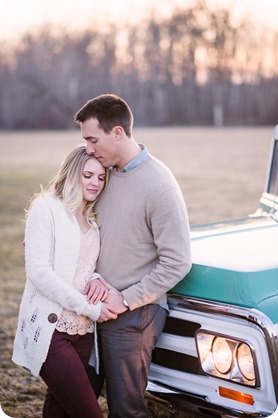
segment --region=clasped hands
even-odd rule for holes
[[[126,311],[127,309],[123,302],[123,298],[121,292],[120,292],[112,286],[104,279],[100,277],[101,278],[91,280],[88,282],[83,292],[86,296],[88,302],[96,304],[101,300],[101,312],[97,322],[103,322],[112,319],[116,319],[118,315]]]

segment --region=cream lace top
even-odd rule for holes
[[[88,281],[92,278],[92,274],[95,270],[96,263],[99,253],[100,246],[99,237],[99,232],[98,227],[94,225],[84,233],[80,231],[81,235],[80,250],[73,285],[76,288],[82,293]],[[63,309],[60,317],[57,323],[56,329],[61,332],[65,332],[71,335],[80,334],[78,335],[83,335],[87,333],[92,333],[94,330],[94,322],[87,317],[82,315],[78,315],[74,312],[64,309]]]

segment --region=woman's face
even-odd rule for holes
[[[81,179],[81,183],[83,195],[83,200],[92,202],[96,199],[103,189],[105,184],[105,169],[99,161],[94,157],[87,160],[84,166]]]

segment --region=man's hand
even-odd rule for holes
[[[123,297],[121,292],[120,292],[116,289],[112,287],[109,289],[109,293],[107,298],[105,301],[108,305],[113,307],[117,312],[119,314],[123,313],[124,312],[128,309],[124,304],[123,301]]]
[[[124,312],[128,309],[124,304],[123,302],[123,298],[121,292],[120,292],[111,286],[110,287],[108,296],[106,299],[101,305],[101,313],[99,318],[96,322],[103,322],[112,319],[116,319],[118,315]]]
[[[117,319],[118,314],[117,313],[117,312],[113,307],[109,306],[106,302],[102,302],[101,305],[101,312],[97,322],[104,322],[110,320]]]

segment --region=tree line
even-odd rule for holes
[[[25,34],[13,47],[4,45],[0,49],[0,128],[5,129],[56,129],[73,128],[73,115],[86,100],[102,93],[112,92],[125,98],[134,111],[136,126],[175,125],[258,125],[277,124],[278,83],[278,31],[260,26],[254,22],[244,19],[234,23],[231,9],[209,10],[205,0],[198,0],[194,6],[177,9],[167,18],[150,17],[138,25],[119,27],[114,24],[73,33],[57,27],[45,26],[38,32]]]

